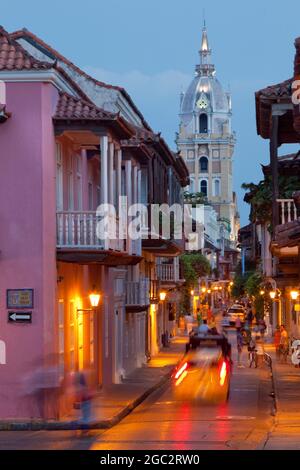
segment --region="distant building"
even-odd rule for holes
[[[200,53],[200,64],[196,65],[196,75],[185,93],[181,93],[180,108],[180,125],[177,137],[177,146],[188,167],[190,178],[190,186],[186,189],[191,193],[202,192],[217,213],[221,221],[225,221],[229,227],[229,240],[236,243],[239,226],[239,217],[237,211],[236,197],[233,191],[233,156],[236,138],[231,126],[232,110],[230,93],[224,91],[216,76],[215,66],[211,62],[211,50],[209,46],[206,27],[204,26],[202,34],[202,40]]]

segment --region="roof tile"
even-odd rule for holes
[[[13,39],[9,35],[1,25],[0,28],[0,71],[5,70],[19,70],[44,69],[48,69],[52,66],[45,62],[38,61],[28,54],[28,53],[24,48]]]
[[[76,119],[99,120],[104,119],[115,119],[117,115],[103,110],[95,106],[90,103],[83,100],[71,96],[66,93],[60,93],[59,100],[57,104],[56,111],[54,117],[55,120]]]

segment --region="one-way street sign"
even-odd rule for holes
[[[31,323],[32,321],[32,312],[15,312],[11,311],[9,312],[8,313],[8,320],[9,322],[20,323]]]

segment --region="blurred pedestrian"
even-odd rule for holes
[[[283,358],[284,362],[287,362],[287,358],[289,351],[289,340],[287,331],[284,325],[281,325],[280,330],[281,334],[280,339],[280,355],[284,357]]]
[[[189,313],[185,315],[185,326],[187,334],[189,335],[193,327],[194,317]]]
[[[198,333],[203,335],[205,335],[209,332],[209,328],[207,324],[207,320],[205,319],[204,318],[203,323],[198,329]]]
[[[89,386],[87,374],[83,371],[79,371],[74,374],[75,399],[76,401],[75,406],[81,410],[81,417],[79,421],[83,429],[87,429],[91,421],[92,413],[92,401],[93,395],[90,386]]]
[[[196,316],[198,325],[199,326],[201,325],[203,320],[201,311],[199,307],[198,307],[196,312]]]
[[[277,325],[274,335],[274,344],[276,353],[276,357],[279,361],[280,357],[280,347],[281,333],[279,325]]]
[[[238,365],[241,365],[240,358],[241,360],[241,356],[243,349],[243,337],[240,331],[237,331],[237,343],[238,361]]]
[[[249,365],[250,369],[252,366],[253,363],[256,369],[257,368],[257,364],[256,343],[254,337],[251,337],[250,341],[248,345],[248,349]]]
[[[252,325],[253,319],[253,315],[251,307],[250,308],[249,306],[247,315],[246,319],[250,326]]]
[[[235,322],[235,326],[237,333],[239,333],[241,329],[242,325],[241,320],[239,317],[237,317]]]
[[[259,319],[258,324],[259,330],[261,335],[261,339],[264,340],[265,332],[267,327],[264,319]]]

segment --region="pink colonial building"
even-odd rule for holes
[[[117,235],[120,217],[118,203],[119,196],[127,196],[128,204],[150,202],[153,173],[159,162],[168,182],[159,202],[168,202],[168,198],[181,201],[180,190],[187,184],[188,172],[180,157],[171,152],[159,135],[155,135],[124,89],[104,84],[90,77],[26,29],[10,34],[0,27],[0,225],[0,294],[0,419],[9,418],[53,417],[51,409],[46,404],[41,411],[24,398],[28,391],[24,385],[30,374],[41,367],[54,367],[63,384],[69,372],[84,369],[92,370],[94,385],[101,386],[118,383],[135,368],[143,364],[151,352],[156,352],[161,344],[160,332],[155,329],[160,322],[154,317],[164,311],[159,305],[159,287],[155,266],[156,257],[169,257],[169,263],[176,266],[176,260],[182,249],[180,244],[170,243],[152,246],[139,240],[130,240],[126,233],[122,239],[101,239],[96,232],[97,219],[96,210],[100,203],[112,203],[117,209]],[[60,416],[66,413],[71,405],[62,394],[59,409]],[[89,294],[95,291],[101,295],[98,307],[92,309]]]

